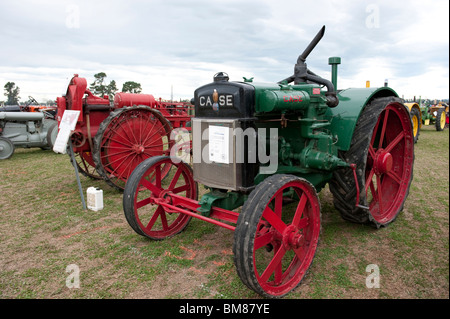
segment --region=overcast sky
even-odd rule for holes
[[[259,82],[276,82],[291,75],[297,58],[322,26],[326,26],[325,36],[307,60],[308,68],[325,78],[331,78],[328,57],[339,56],[343,59],[339,69],[338,88],[363,87],[368,79],[372,86],[382,86],[387,78],[390,86],[405,98],[419,97],[443,99],[449,97],[449,0],[367,0],[275,0],[194,0],[166,0],[88,1],[72,0],[12,1],[0,0],[0,84],[2,88],[9,80],[20,87],[21,102],[27,101],[29,94],[39,101],[54,100],[65,93],[70,79],[76,73],[92,84],[95,73],[106,72],[108,81],[115,80],[120,91],[124,82],[133,80],[142,84],[143,92],[167,99],[171,97],[171,87],[175,99],[192,97],[196,88],[212,81],[213,75],[220,71],[228,72],[230,80],[241,81],[243,76]],[[6,100],[2,93],[0,100]]]

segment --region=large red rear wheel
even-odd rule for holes
[[[126,181],[136,167],[142,162],[148,158],[155,156],[170,154],[170,148],[171,144],[170,135],[172,129],[169,121],[158,111],[145,106],[135,106],[126,108],[119,109],[111,113],[109,117],[102,122],[96,135],[94,141],[94,149],[93,156],[97,171],[105,180],[110,185],[120,190],[124,189]]]
[[[313,261],[318,243],[320,231],[320,204],[314,186],[302,178],[291,175],[275,175],[268,178],[255,188],[244,205],[238,220],[236,229],[233,249],[235,266],[241,279],[249,288],[266,297],[277,298],[284,296],[298,286],[306,274]]]
[[[353,175],[350,169],[339,170],[334,173],[334,178],[330,183],[330,189],[333,194],[335,207],[339,210],[344,219],[360,223],[370,223],[378,227],[386,225],[394,221],[398,214],[403,208],[404,203],[408,195],[413,173],[414,151],[414,141],[412,123],[407,109],[398,98],[389,97],[376,99],[364,108],[357,122],[351,146],[348,152],[342,155],[347,162],[356,164],[357,170],[357,176],[360,192],[360,200],[359,207],[355,207],[356,195],[356,187]]]

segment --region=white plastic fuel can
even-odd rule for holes
[[[87,208],[94,211],[98,211],[102,209],[103,209],[103,192],[101,189],[94,187],[89,187],[87,190]]]

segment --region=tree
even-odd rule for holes
[[[107,76],[104,72],[101,72],[94,75],[95,79],[95,81],[90,85],[90,89],[94,95],[104,96],[106,93],[106,85],[103,84],[104,80]]]
[[[108,86],[107,87],[107,94],[109,97],[110,101],[113,101],[115,93],[118,91],[115,80],[112,80]]]
[[[20,97],[19,98],[20,89],[18,86],[17,88],[14,82],[7,82],[4,87],[5,91],[4,95],[7,97],[7,101],[6,101],[5,105],[18,105]]]
[[[122,92],[139,93],[143,92],[142,91],[141,84],[133,81],[128,81],[124,83],[122,88]]]
[[[107,76],[105,72],[101,72],[94,75],[95,79],[95,81],[90,85],[90,89],[94,95],[97,95],[102,97],[106,95],[108,95],[110,101],[112,101],[116,92],[118,91],[116,84],[116,83],[113,79],[108,85],[104,84],[105,80]]]

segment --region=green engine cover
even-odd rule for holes
[[[389,87],[373,88],[358,88],[342,90],[338,93],[339,103],[337,107],[327,107],[325,95],[318,84],[308,84],[304,83],[296,85],[249,83],[255,87],[255,114],[257,118],[257,127],[274,128],[279,128],[280,151],[278,173],[286,173],[299,175],[305,177],[319,189],[331,178],[331,172],[338,167],[344,167],[350,164],[342,161],[338,156],[338,151],[346,151],[350,148],[356,124],[362,111],[373,99],[381,97],[394,96],[398,97],[397,93]],[[256,179],[256,183],[265,177],[260,175]],[[276,119],[281,119],[278,123]]]
[[[393,96],[398,97],[398,95],[391,87],[369,88],[351,88],[342,90],[338,93],[339,103],[337,107],[331,108],[326,107],[324,95],[320,93],[320,86],[313,84],[289,85],[257,83],[248,83],[255,87],[256,112],[260,115],[274,113],[288,113],[294,111],[305,111],[308,116],[315,117],[322,112],[317,109],[319,108],[323,110],[323,118],[330,122],[328,128],[337,141],[336,146],[339,150],[347,151],[350,147],[352,138],[355,127],[360,114],[364,107],[371,102],[374,98]],[[315,112],[308,111],[309,107],[315,108]]]

